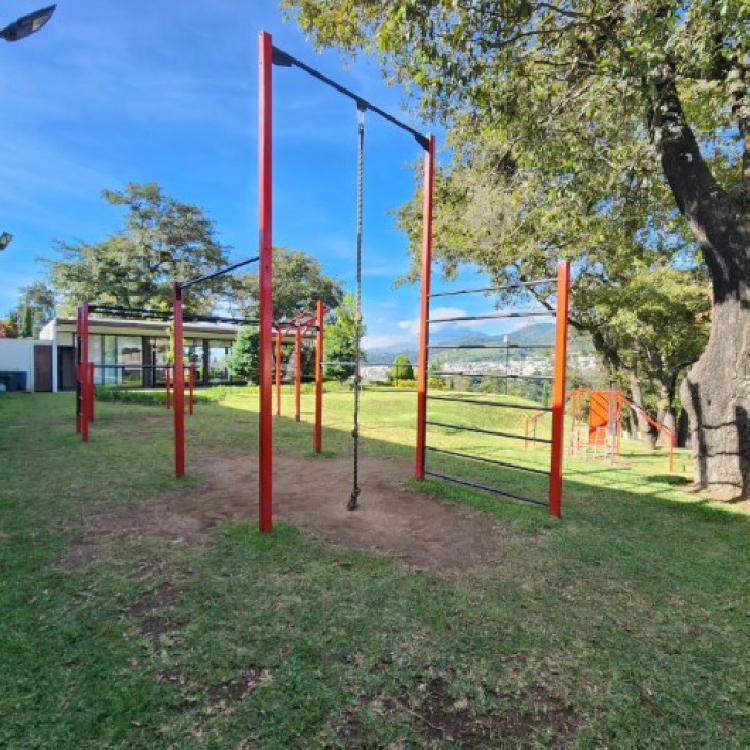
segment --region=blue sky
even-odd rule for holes
[[[122,214],[100,198],[101,188],[118,188],[128,181],[156,181],[178,199],[200,204],[217,223],[221,242],[232,247],[231,256],[238,258],[254,252],[257,241],[257,33],[264,29],[273,33],[274,43],[423,130],[437,130],[428,123],[417,123],[403,108],[403,92],[385,84],[371,59],[345,63],[335,51],[317,55],[293,22],[285,22],[274,2],[234,0],[108,3],[91,0],[60,0],[55,16],[39,34],[17,43],[0,45],[0,144],[0,230],[10,231],[15,239],[0,257],[0,314],[16,303],[18,288],[40,277],[44,270],[37,257],[52,257],[54,240],[95,241],[118,228]],[[295,69],[274,69],[274,244],[301,249],[319,258],[326,273],[338,276],[351,289],[354,275],[356,116],[352,103]],[[370,114],[367,119],[365,171],[364,310],[369,346],[409,346],[414,340],[418,287],[392,288],[393,279],[407,269],[406,241],[389,213],[410,196],[414,185],[410,166],[422,152],[412,137]],[[0,7],[2,25],[42,4],[27,0],[5,0]],[[451,304],[450,315],[489,307],[486,299]],[[467,271],[460,282],[483,282],[478,275]],[[493,334],[503,327],[492,323]]]

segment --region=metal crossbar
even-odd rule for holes
[[[547,507],[548,503],[538,499],[512,493],[480,483],[458,478],[453,476],[425,470],[425,475],[462,485],[518,500]]]
[[[410,133],[426,151],[429,146],[428,138],[419,131],[391,115],[362,97],[310,66],[273,45],[272,50],[272,63],[284,67],[297,67],[318,80],[328,85],[341,94],[353,100],[359,109],[370,110],[389,122]]]
[[[554,349],[554,345],[550,344],[527,345],[521,344],[500,344],[496,345],[478,344],[458,344],[450,345],[429,344],[427,348],[432,349],[494,349]]]
[[[485,315],[467,316],[462,316],[446,318],[431,318],[426,321],[428,324],[435,323],[499,319],[531,317],[540,317],[544,316],[555,317],[556,313],[551,311],[503,312]]]
[[[523,435],[491,430],[463,425],[459,425],[429,420],[425,420],[425,424],[446,428],[479,433],[522,440],[528,439]],[[535,438],[536,442],[551,444],[552,440],[544,438]]]
[[[121,306],[101,304],[90,304],[89,313],[103,313],[115,316],[146,317],[151,317],[158,320],[171,321],[173,316],[171,312],[145,309],[146,308],[129,308]],[[186,322],[223,323],[241,325],[258,325],[259,321],[254,319],[194,313],[185,313],[182,318]]]
[[[200,283],[230,272],[248,264],[259,261],[260,256],[256,256],[235,263],[211,273],[203,275],[187,281],[178,283],[177,285],[179,289],[184,289],[196,284]]]
[[[459,452],[427,445],[427,450],[448,455],[469,459],[503,467],[515,469],[548,476],[550,471],[499,460]]]
[[[495,402],[467,397],[437,396],[428,394],[427,398],[431,400],[457,402],[464,403],[477,404],[486,406],[538,411],[551,411],[551,407],[541,407],[533,405],[526,405],[507,402]]]
[[[528,288],[536,286],[551,284],[556,282],[556,278],[546,278],[538,280],[526,282],[519,282],[502,285],[480,288],[476,288],[434,292],[428,296],[433,297],[454,296],[463,294],[482,293],[497,291],[507,291]]]
[[[552,376],[523,375],[519,374],[504,374],[482,373],[471,373],[451,371],[436,371],[430,373],[430,375],[441,376],[456,376],[480,378],[511,379],[542,380],[553,380]]]

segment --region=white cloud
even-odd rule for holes
[[[401,346],[407,346],[414,345],[415,341],[413,336],[401,334],[384,334],[382,335],[368,336],[363,337],[362,344],[363,349],[368,350]]]

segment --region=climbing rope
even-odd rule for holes
[[[355,359],[353,421],[352,437],[353,441],[353,477],[352,488],[347,507],[348,511],[357,509],[360,488],[358,482],[359,415],[361,382],[361,340],[362,322],[361,305],[362,281],[362,246],[363,224],[363,166],[364,144],[364,118],[366,105],[357,101],[357,145],[358,151],[356,213],[356,270],[355,293]]]

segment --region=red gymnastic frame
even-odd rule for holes
[[[89,360],[89,343],[90,317],[92,312],[103,312],[110,311],[118,315],[128,314],[128,308],[106,305],[100,305],[83,302],[77,309],[75,341],[76,357],[75,375],[76,379],[76,432],[82,435],[82,441],[88,441],[90,431],[89,424],[94,422],[95,406],[95,372],[97,365]],[[173,365],[166,364],[157,366],[133,365],[129,369],[165,370],[165,407],[169,409],[172,404],[172,376]],[[192,361],[188,367],[188,413],[193,416],[194,404],[195,365]],[[157,315],[162,313],[138,309],[133,309],[133,314],[138,315],[150,312]],[[116,365],[106,365],[111,368]]]
[[[301,351],[302,337],[311,330],[315,331],[314,397],[315,401],[313,437],[313,452],[320,453],[322,449],[322,365],[324,332],[323,321],[326,310],[321,300],[317,300],[315,315],[303,310],[290,319],[275,324],[275,368],[276,400],[276,417],[281,416],[281,354],[282,338],[294,334],[294,420],[299,423],[301,416],[301,380],[302,372]]]

